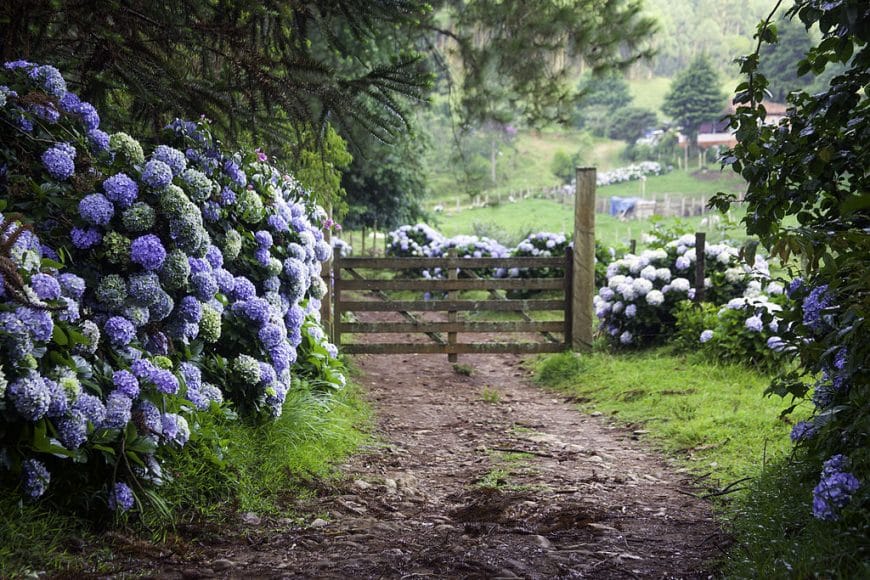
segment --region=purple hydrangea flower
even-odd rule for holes
[[[179,383],[177,377],[170,371],[166,369],[157,369],[151,374],[150,379],[154,384],[158,391],[167,394],[176,394],[179,389]]]
[[[75,165],[73,159],[64,151],[56,147],[52,147],[44,152],[41,159],[44,166],[53,179],[64,181],[70,178],[75,173]]]
[[[799,277],[792,279],[787,288],[786,293],[789,298],[793,298],[798,291],[802,289],[803,285],[803,280]]]
[[[102,426],[103,428],[112,429],[123,429],[131,419],[132,400],[123,393],[119,391],[114,391],[108,395],[106,406],[106,416]]]
[[[187,259],[190,267],[191,274],[206,272],[212,272],[212,267],[207,259],[191,257]]]
[[[141,265],[147,270],[153,271],[160,269],[166,257],[167,253],[160,240],[155,234],[147,234],[133,240],[131,247],[131,260]]]
[[[200,272],[192,276],[190,280],[197,298],[203,302],[207,302],[212,299],[219,289],[218,283],[213,275],[207,272]]]
[[[227,206],[231,205],[235,203],[237,198],[236,193],[228,187],[224,187],[221,192],[221,196],[220,203],[223,206]]]
[[[205,258],[214,270],[223,267],[223,257],[222,253],[219,248],[213,245],[209,245]]]
[[[280,326],[275,324],[266,324],[259,330],[258,335],[261,342],[267,347],[272,347],[285,340],[286,336],[284,329]]]
[[[188,295],[182,298],[178,306],[178,313],[180,317],[184,322],[193,323],[197,323],[201,320],[202,314],[202,307],[200,302],[193,296]]]
[[[712,339],[714,335],[713,331],[708,329],[709,330],[704,330],[701,334],[699,339],[701,343],[705,343]]]
[[[81,102],[78,107],[77,111],[86,129],[91,130],[98,129],[100,124],[100,118],[98,113],[92,104],[85,102]]]
[[[44,90],[48,93],[59,98],[63,97],[67,90],[66,82],[58,69],[50,65],[40,65],[31,70],[30,76],[36,80],[40,81]]]
[[[233,292],[235,285],[235,279],[232,274],[223,268],[218,268],[214,273],[220,292],[228,295]]]
[[[816,331],[821,330],[824,324],[822,317],[822,311],[832,305],[833,298],[828,292],[828,285],[822,285],[812,289],[804,301],[803,306],[803,323],[811,329]]]
[[[839,517],[839,511],[849,503],[853,494],[860,488],[860,482],[853,474],[844,471],[848,465],[848,460],[842,455],[836,455],[824,463],[821,477],[819,483],[813,490],[813,514],[816,518],[828,521],[836,521]]]
[[[51,393],[42,377],[34,371],[30,370],[24,375],[9,384],[7,388],[7,396],[12,402],[17,412],[24,418],[30,421],[36,421],[45,416],[49,409],[51,401]]]
[[[256,242],[260,248],[269,249],[273,244],[273,239],[270,233],[264,230],[261,230],[256,232],[254,237]]]
[[[271,315],[271,308],[268,302],[261,298],[253,298],[246,301],[234,304],[234,312],[236,305],[239,305],[239,310],[241,310],[242,314],[252,322],[260,326],[264,325],[268,322]]]
[[[165,163],[170,169],[173,175],[178,175],[185,170],[187,164],[187,160],[184,153],[174,148],[163,145],[158,145],[152,153],[152,159]]]
[[[24,493],[31,499],[35,500],[44,495],[50,483],[50,474],[43,463],[35,459],[26,459],[22,465],[22,481]]]
[[[85,290],[85,283],[83,279],[75,274],[67,273],[62,273],[58,278],[62,294],[75,300],[80,300]]]
[[[256,289],[253,283],[248,279],[242,276],[236,276],[233,291],[233,297],[237,300],[247,300],[256,296]]]
[[[795,424],[790,434],[791,441],[796,443],[803,440],[808,439],[814,436],[816,432],[816,427],[812,422],[806,421],[802,421]]]
[[[260,265],[265,266],[269,266],[271,257],[269,250],[264,248],[259,248],[254,252],[254,256]]]
[[[108,151],[110,146],[109,141],[109,135],[105,132],[99,129],[94,129],[88,132],[88,138],[94,150],[98,152]]]
[[[40,342],[45,342],[51,339],[52,333],[55,326],[50,313],[46,310],[23,307],[16,308],[15,314],[28,330],[33,339]]]
[[[121,316],[113,316],[108,319],[104,326],[104,332],[113,346],[118,347],[122,347],[128,345],[135,338],[136,334],[134,325],[128,320]]]
[[[758,316],[753,316],[745,320],[745,327],[749,330],[755,332],[761,332],[764,325],[762,319]]]
[[[270,228],[277,232],[285,232],[289,231],[289,225],[287,221],[282,217],[278,215],[271,215],[267,218],[267,222]]]
[[[106,179],[103,183],[103,187],[107,198],[122,208],[126,208],[132,205],[138,196],[138,185],[130,177],[123,173],[119,173]]]
[[[122,482],[116,482],[109,495],[108,504],[109,509],[115,511],[119,510],[123,512],[131,509],[135,503],[134,495],[131,488],[126,484]]]
[[[158,276],[153,272],[146,272],[131,276],[128,281],[128,294],[139,304],[147,307],[156,303],[162,292]]]
[[[63,446],[68,449],[78,449],[87,439],[87,419],[84,414],[77,410],[72,410],[65,416],[55,421],[55,425],[58,433],[58,438]]]
[[[95,193],[86,196],[81,200],[78,207],[79,213],[84,220],[93,225],[100,226],[106,226],[114,215],[114,206],[106,197],[99,193]]]
[[[125,370],[118,370],[113,373],[113,383],[116,389],[116,391],[123,394],[130,399],[134,399],[138,397],[140,392],[140,388],[139,383],[135,375],[129,371]]]
[[[81,102],[78,96],[70,92],[68,92],[63,95],[59,101],[60,106],[63,111],[70,113],[75,113],[78,109]]]
[[[173,174],[171,169],[165,162],[153,159],[146,163],[141,176],[142,181],[148,186],[158,190],[163,189],[169,185],[172,181]]]
[[[79,249],[86,250],[91,248],[100,244],[102,240],[102,233],[94,228],[82,228],[74,227],[70,234],[73,245]]]
[[[105,420],[106,414],[106,409],[101,400],[97,397],[88,393],[80,393],[76,399],[73,408],[83,414],[85,418],[93,424],[95,428],[100,428]]]
[[[162,421],[160,412],[154,404],[147,400],[140,402],[133,414],[133,420],[140,433],[149,434],[162,434]]]
[[[56,300],[60,298],[61,294],[61,288],[57,279],[47,274],[41,273],[37,273],[31,277],[30,285],[41,300]]]

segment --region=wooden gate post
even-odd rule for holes
[[[574,232],[572,312],[572,351],[590,351],[592,347],[593,299],[595,291],[595,205],[596,171],[595,167],[576,167],[576,178]]]
[[[332,327],[333,323],[332,308],[333,292],[333,274],[332,270],[333,266],[334,258],[330,257],[328,261],[323,264],[322,278],[326,285],[326,291],[322,299],[320,312],[322,325],[326,328],[327,334],[332,340],[333,334]],[[324,231],[323,240],[331,246],[331,226]],[[332,222],[332,209],[331,206],[328,212],[329,222]]]
[[[695,294],[694,301],[699,304],[703,302],[705,298],[705,258],[706,234],[703,232],[696,232],[695,237],[696,241],[695,246],[696,257],[695,280]]]
[[[447,340],[448,346],[455,346],[457,342],[457,332],[447,332]],[[451,267],[447,269],[448,279],[451,280],[456,280],[458,276],[457,268]],[[450,310],[452,311],[448,311],[448,322],[457,322],[457,311]],[[453,363],[458,363],[458,354],[454,352],[452,353],[448,353],[448,362]],[[459,293],[450,289],[447,293],[448,297],[448,300],[455,300]],[[457,253],[454,249],[448,251],[448,257],[453,257],[457,255]]]

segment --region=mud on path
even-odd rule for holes
[[[610,424],[606,418],[580,414],[569,401],[532,385],[518,355],[466,355],[460,361],[474,369],[472,376],[457,374],[443,355],[357,356],[363,382],[377,414],[380,443],[353,457],[345,467],[348,479],[296,507],[308,517],[304,527],[289,521],[263,521],[252,513],[242,518],[237,528],[191,538],[186,553],[165,554],[153,570],[161,577],[208,577],[417,578],[706,578],[722,538],[706,503],[692,496],[691,479],[650,449],[629,430]]]

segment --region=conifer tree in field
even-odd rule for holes
[[[701,123],[717,120],[722,116],[727,97],[722,90],[720,79],[707,58],[699,55],[689,66],[673,80],[662,107],[663,112],[671,117],[682,127],[683,133],[688,136],[691,145],[697,145],[698,128]]]

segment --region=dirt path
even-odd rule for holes
[[[247,516],[236,529],[199,540],[187,555],[174,554],[160,564],[160,577],[206,577],[211,575],[241,577],[384,578],[438,577],[447,578],[705,578],[722,539],[706,504],[690,495],[689,478],[652,451],[629,430],[611,425],[605,418],[581,415],[566,401],[531,384],[518,356],[463,356],[461,362],[474,368],[472,376],[458,375],[443,355],[407,355],[403,356],[361,356],[356,359],[377,415],[383,445],[366,450],[349,462],[347,482],[298,508],[311,516],[306,527]]]

